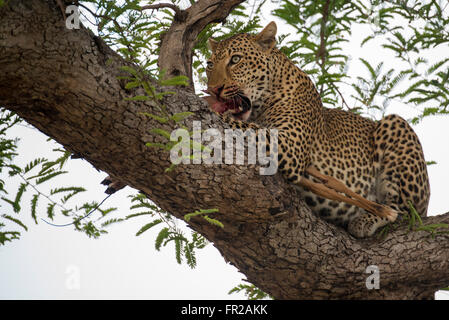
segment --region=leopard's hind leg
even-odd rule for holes
[[[374,146],[373,159],[374,171],[376,178],[371,200],[387,206],[402,214],[409,214],[409,201],[421,216],[426,216],[430,193],[427,169],[421,145],[416,134],[407,122],[402,118],[396,115],[389,115],[379,121],[373,135]],[[356,237],[364,237],[371,236],[377,229],[388,224],[388,219],[377,217],[365,211],[349,222],[348,231]]]
[[[430,188],[428,179],[427,168],[421,145],[416,134],[406,120],[396,115],[389,115],[382,119],[378,124],[374,134],[374,149],[373,160],[376,177],[376,190],[378,202],[386,205],[396,210],[400,213],[407,214],[409,211],[409,201],[421,216],[426,216],[430,193]]]

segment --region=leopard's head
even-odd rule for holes
[[[269,59],[276,42],[275,37],[277,29],[275,22],[271,22],[258,35],[239,34],[225,40],[218,42],[210,38],[209,45],[212,52],[211,58],[207,62],[207,66],[206,70],[208,81],[208,87],[207,92],[212,95],[209,103],[214,111],[221,113],[230,110],[236,119],[247,120],[252,112],[253,108],[262,104],[263,98],[269,90],[270,77],[271,69]]]

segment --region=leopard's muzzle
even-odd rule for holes
[[[251,112],[252,107],[250,99],[244,95],[244,93],[240,91],[228,92],[223,96],[223,88],[219,88],[212,90],[210,89],[203,91],[212,95],[206,99],[213,110],[221,114],[225,112],[230,111],[235,118],[242,120],[247,120]]]

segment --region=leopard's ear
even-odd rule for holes
[[[208,43],[209,49],[213,52],[214,52],[219,42],[213,39],[214,38],[210,38],[208,39]]]
[[[256,42],[261,46],[264,51],[268,51],[272,49],[275,45],[276,43],[276,39],[275,37],[277,32],[277,28],[276,23],[272,21],[258,34],[255,37]]]

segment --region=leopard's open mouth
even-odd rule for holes
[[[212,93],[208,90],[204,91],[212,95],[205,98],[211,108],[215,111],[221,114],[229,110],[235,118],[242,120],[247,120],[251,112],[251,101],[242,92],[238,92],[230,98],[226,99],[221,98],[220,96]]]

